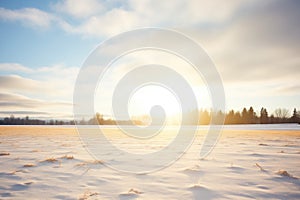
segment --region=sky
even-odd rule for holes
[[[296,0],[232,0],[228,1],[216,0],[211,1],[197,0],[182,1],[178,0],[140,0],[118,1],[74,0],[42,1],[0,0],[0,118],[12,114],[23,117],[27,115],[34,118],[43,118],[71,119],[73,115],[73,94],[75,81],[82,64],[92,51],[102,42],[115,35],[138,28],[155,27],[172,29],[180,32],[190,37],[202,46],[213,61],[223,81],[226,98],[226,109],[240,110],[244,107],[253,106],[258,114],[261,107],[266,107],[270,114],[277,108],[300,109],[300,11],[300,1]],[[111,108],[99,99],[99,112],[109,115]],[[170,100],[175,104],[176,100],[164,93],[164,102]],[[203,94],[205,90],[199,86],[196,90]],[[203,108],[209,108],[209,103],[203,103]],[[147,89],[139,92],[144,96]],[[132,99],[138,101],[138,96]]]

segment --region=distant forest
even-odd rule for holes
[[[260,113],[255,113],[253,107],[251,107],[248,109],[244,108],[241,112],[232,110],[227,113],[224,113],[220,111],[216,112],[204,110],[196,111],[191,111],[190,113],[186,113],[187,116],[191,118],[189,121],[188,125],[206,125],[210,124],[212,117],[222,119],[225,115],[225,120],[224,124],[264,124],[287,123],[300,123],[300,112],[294,109],[290,117],[290,110],[279,108],[275,110],[273,114],[269,115],[266,108],[261,108]],[[0,125],[75,125],[75,121],[73,120],[68,121],[64,120],[48,120],[30,119],[27,115],[25,118],[15,117],[12,114],[10,117],[6,117],[0,120]],[[124,125],[130,125],[134,124],[139,125],[144,125],[143,120],[138,120],[138,116],[133,120],[122,120],[118,121],[111,119],[104,119],[102,114],[97,113],[95,116],[87,120],[83,119],[79,121],[76,121],[76,124],[85,125],[117,125],[115,124]],[[194,114],[199,114],[199,120],[195,120],[195,118],[190,117],[196,115]]]
[[[82,125],[117,125],[115,124],[124,125],[132,125],[132,123],[139,125],[143,125],[140,121],[134,120],[135,121],[127,120],[118,120],[118,121],[110,119],[105,119],[102,117],[104,116],[97,113],[95,116],[88,120],[83,119],[75,122],[74,120],[55,120],[53,119],[49,120],[31,119],[27,116],[24,118],[16,117],[13,115],[9,116],[11,117],[6,117],[2,119],[0,119],[0,125],[73,125],[77,124]]]
[[[205,125],[209,124],[211,120],[211,116],[213,115],[217,118],[223,118],[225,114],[225,119],[224,124],[264,124],[287,123],[299,123],[300,121],[300,112],[295,109],[297,108],[294,109],[291,116],[290,115],[290,111],[287,109],[283,109],[279,108],[275,110],[273,114],[269,115],[269,114],[266,108],[261,108],[259,113],[254,112],[253,106],[248,109],[244,108],[241,112],[239,111],[230,110],[228,113],[224,114],[225,113],[218,111],[220,112],[215,113],[206,111],[207,110],[200,110],[200,119],[198,123],[198,124]]]

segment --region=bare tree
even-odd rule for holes
[[[289,110],[284,108],[277,108],[274,112],[275,117],[284,119],[287,118],[289,114]]]

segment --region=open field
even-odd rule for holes
[[[74,127],[22,126],[0,126],[0,199],[148,199],[300,199],[300,131],[295,124],[295,130],[280,129],[276,130],[253,130],[240,128],[225,128],[217,145],[209,156],[202,160],[198,157],[205,130],[200,130],[191,146],[183,156],[172,165],[164,169],[148,174],[131,174],[117,171],[105,166],[115,158],[95,160],[85,149]],[[126,138],[119,137],[117,129],[111,127],[105,129],[105,133],[119,148],[130,151],[148,152],[160,150],[166,143],[160,141],[159,146],[154,141],[149,145],[141,145],[133,144],[129,139],[126,143]],[[149,160],[146,165],[155,165],[155,161]]]

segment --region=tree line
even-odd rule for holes
[[[65,120],[56,120],[52,119],[50,120],[32,119],[28,117],[30,116],[23,117],[25,118],[15,117],[14,115],[10,115],[10,117],[6,117],[2,119],[0,119],[0,125],[73,125],[75,124],[74,120],[67,121]]]
[[[248,109],[243,107],[242,111],[237,111],[231,110],[226,113],[219,111],[210,111],[206,110],[194,111],[184,114],[184,117],[190,118],[186,121],[187,125],[209,125],[212,121],[212,115],[216,120],[217,118],[216,122],[220,122],[225,118],[224,124],[264,124],[287,123],[300,123],[300,112],[294,109],[290,117],[289,110],[280,108],[276,109],[270,116],[266,108],[262,107],[259,113],[256,113],[252,106]],[[103,115],[98,113],[91,118],[87,120],[83,119],[79,121],[69,120],[70,121],[62,120],[49,120],[31,119],[27,116],[23,118],[11,116],[0,119],[0,125],[73,125],[77,124],[82,125],[117,125],[115,124],[124,125],[144,125],[143,120],[137,117],[133,120],[122,120],[104,119]],[[198,120],[193,116],[199,116]]]
[[[133,121],[129,120],[118,120],[118,121],[111,119],[104,119],[103,115],[97,113],[95,116],[87,120],[83,119],[78,121],[72,120],[53,120],[55,119],[48,120],[34,119],[30,119],[29,116],[23,117],[25,118],[16,117],[13,115],[9,116],[11,117],[6,117],[2,119],[0,119],[0,125],[76,125],[74,124],[83,125],[117,125],[115,124],[124,125],[132,125],[132,123],[139,125],[143,125],[140,121],[136,120]]]
[[[295,109],[297,108],[294,109],[291,116],[290,117],[289,111],[288,109],[280,108],[276,109],[270,116],[266,108],[262,107],[257,115],[252,106],[249,109],[245,108],[242,109],[242,111],[237,111],[231,110],[227,113],[224,113],[220,111],[218,112],[209,112],[206,110],[200,110],[200,117],[198,123],[198,124],[205,125],[209,124],[211,121],[213,115],[216,118],[222,119],[225,117],[224,125],[225,124],[264,124],[287,123],[300,123],[300,112]]]

